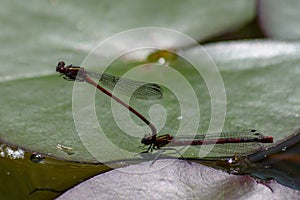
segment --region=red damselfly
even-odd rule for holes
[[[61,61],[57,64],[56,71],[62,74],[64,79],[74,81],[86,82],[90,84],[98,89],[102,92],[107,95],[126,108],[131,112],[141,119],[144,123],[148,125],[152,132],[152,136],[155,138],[157,131],[154,125],[142,115],[142,114],[119,98],[114,95],[91,79],[91,77],[95,78],[100,82],[107,87],[111,89],[115,89],[120,92],[124,94],[132,94],[132,96],[136,98],[147,99],[161,99],[163,93],[162,88],[158,85],[153,83],[149,83],[136,81],[130,79],[118,77],[104,73],[89,72],[82,67],[74,66],[71,65],[65,66],[65,62]]]
[[[149,146],[145,152],[153,151],[153,149],[158,149],[166,147],[188,146],[211,145],[215,145],[216,147],[213,151],[215,152],[219,150],[221,152],[218,156],[222,157],[228,155],[233,156],[231,155],[237,154],[241,155],[244,154],[248,154],[261,149],[260,143],[273,143],[273,136],[263,136],[258,130],[250,130],[227,133],[211,134],[203,135],[199,134],[194,136],[174,136],[167,134],[159,136],[146,135],[141,141],[142,145]]]

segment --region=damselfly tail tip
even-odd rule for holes
[[[273,143],[273,137],[271,136],[268,136],[264,137],[263,143]]]

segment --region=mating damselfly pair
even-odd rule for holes
[[[158,136],[156,128],[150,121],[134,108],[129,105],[119,98],[114,95],[106,89],[95,82],[92,78],[94,78],[106,87],[110,89],[115,89],[116,91],[126,95],[128,93],[133,95],[131,97],[143,99],[161,99],[163,96],[163,92],[162,87],[154,83],[149,83],[131,80],[126,78],[118,77],[104,73],[90,72],[81,67],[71,65],[65,66],[65,63],[62,61],[57,64],[56,71],[59,72],[66,80],[75,81],[86,82],[92,85],[111,98],[126,108],[146,124],[151,129],[152,133],[141,139],[141,143],[146,147],[146,152],[150,152],[154,149],[158,149],[166,147],[185,146],[191,146],[212,145],[214,144],[224,146],[231,144],[235,148],[234,146],[245,146],[243,152],[247,152],[250,153],[254,151],[258,151],[261,147],[260,143],[273,143],[273,136],[264,136],[256,130],[251,130],[233,133],[224,133],[204,135],[199,134],[193,137],[185,136],[179,136],[175,137],[168,134]],[[234,153],[241,153],[239,148],[236,148]]]

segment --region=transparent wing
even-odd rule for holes
[[[176,135],[175,138],[178,139],[192,139],[190,140],[197,139],[206,139],[204,140],[214,139],[233,138],[260,138],[265,136],[260,132],[254,129],[246,129],[248,130],[243,130],[232,132],[211,133],[204,134],[186,135]]]
[[[224,132],[217,134],[208,134],[204,135],[202,134],[198,134],[194,136],[181,135],[174,138],[174,143],[171,143],[167,146],[171,146],[177,149],[176,145],[181,143],[182,144],[186,143],[186,146],[197,140],[202,141],[219,140],[231,138],[236,139],[236,143],[215,144],[197,145],[190,145],[185,154],[189,155],[193,154],[194,155],[207,155],[204,157],[214,158],[231,157],[237,155],[243,156],[244,155],[248,155],[254,152],[260,151],[263,147],[263,144],[255,141],[260,138],[260,139],[264,137],[261,133],[255,130],[243,130],[245,131],[231,132]],[[253,142],[241,142],[246,139],[251,141],[253,138]],[[241,141],[239,144],[239,139]]]
[[[104,73],[88,72],[87,73],[88,75],[99,80],[100,83],[111,90],[115,89],[118,93],[123,94],[128,96],[128,95],[132,94],[132,97],[140,99],[162,99],[163,95],[163,89],[158,85],[153,83],[149,83],[131,80],[132,79],[123,78]]]

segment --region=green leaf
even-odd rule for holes
[[[14,1],[1,7],[3,15],[15,14],[9,18],[2,18],[4,25],[0,39],[2,46],[2,66],[0,70],[0,79],[2,91],[1,108],[1,122],[0,137],[6,141],[24,148],[66,159],[95,162],[95,160],[85,149],[77,135],[73,121],[71,103],[72,83],[66,82],[54,75],[55,65],[61,59],[71,60],[73,64],[79,64],[97,40],[105,38],[115,33],[132,28],[150,26],[156,26],[175,29],[183,32],[200,40],[206,37],[232,27],[239,26],[253,18],[254,12],[254,1],[229,0],[220,2],[194,1],[184,5],[181,1],[173,1],[169,3],[138,1],[130,1],[121,3],[107,2],[88,4],[79,2],[34,2],[34,6],[29,3]],[[69,155],[58,149],[56,145],[64,145],[73,148],[76,153]],[[100,120],[109,130],[115,130],[110,120]],[[99,115],[104,116],[109,110],[108,103],[103,107],[107,108]],[[148,38],[154,42],[162,42],[162,38]],[[120,74],[120,68],[111,73]],[[124,9],[124,5],[130,8],[130,12]],[[117,49],[121,48],[123,44],[118,44]],[[107,101],[106,97],[99,97],[103,100]],[[133,144],[137,145],[137,139]]]
[[[248,41],[250,42],[230,43],[211,45],[206,48],[219,67],[225,84],[227,99],[227,110],[224,130],[231,131],[243,129],[257,129],[278,139],[288,135],[294,127],[298,126],[299,108],[298,109],[299,98],[297,90],[299,82],[297,78],[298,68],[298,46],[293,44],[264,41]],[[1,139],[35,151],[70,160],[90,162],[95,162],[94,157],[87,151],[86,147],[94,153],[98,147],[101,151],[96,153],[102,160],[107,162],[120,159],[131,158],[116,152],[115,157],[111,156],[110,149],[100,148],[104,143],[98,140],[91,140],[89,146],[84,147],[75,128],[72,113],[72,100],[71,95],[73,83],[67,82],[56,75],[40,78],[2,82],[1,115],[2,126]],[[143,132],[125,136],[115,123],[110,109],[110,98],[97,91],[96,100],[96,114],[106,136],[114,145],[123,149],[137,153],[139,152],[140,139],[148,132],[145,128]],[[180,122],[177,118],[181,115],[176,98],[166,88],[164,97],[162,101],[151,101],[131,100],[131,105],[148,117],[148,109],[154,104],[159,103],[166,109],[167,117],[165,125],[159,123],[161,119],[160,115],[152,116],[153,120],[158,127],[163,126],[160,134],[175,134]],[[201,113],[201,125],[198,132],[206,132],[210,119],[210,97],[204,83],[191,67],[183,62],[179,61],[171,66],[182,73],[194,88],[197,95]],[[97,135],[97,127],[87,118],[83,126]],[[74,154],[70,155],[57,148],[58,144],[73,148]],[[81,91],[94,89],[86,83],[77,83],[78,87],[83,87]],[[183,87],[179,81],[171,77],[168,81],[179,88]],[[191,111],[189,115],[189,120],[195,119],[199,113]],[[141,70],[144,74],[140,73],[142,79],[153,72]],[[169,71],[161,73],[160,77],[165,80]],[[120,66],[115,65],[114,70],[119,72]],[[196,49],[185,52],[192,55]],[[158,69],[154,66],[149,68],[153,71]],[[142,125],[139,121],[133,116],[134,121]],[[195,134],[192,130],[184,134]],[[257,54],[257,52],[268,52],[264,54]],[[123,64],[121,69],[126,70]]]
[[[295,43],[260,40],[248,40],[250,41],[219,43],[207,46],[206,48],[208,52],[212,57],[221,71],[225,83],[227,98],[227,123],[236,126],[245,126],[254,128],[279,138],[282,138],[288,135],[298,126],[299,112],[299,108],[298,104],[300,100],[298,89],[299,81],[298,77],[299,73],[299,44]]]
[[[53,74],[53,69],[57,62],[61,60],[65,60],[74,64],[79,64],[98,43],[120,32],[135,28],[152,27],[170,28],[184,33],[198,40],[201,40],[212,35],[217,34],[231,28],[241,26],[255,16],[254,10],[255,6],[253,0],[235,0],[217,1],[193,0],[186,3],[181,1],[167,0],[162,2],[158,0],[150,1],[128,0],[120,2],[91,0],[87,2],[78,1],[40,1],[22,2],[14,0],[9,2],[3,2],[0,9],[2,30],[0,35],[1,51],[0,57],[2,61],[0,71],[0,81],[38,77]],[[154,34],[153,37],[148,39],[154,43],[162,42],[160,38],[156,38]],[[115,45],[113,50],[116,51],[122,48],[122,43]]]

